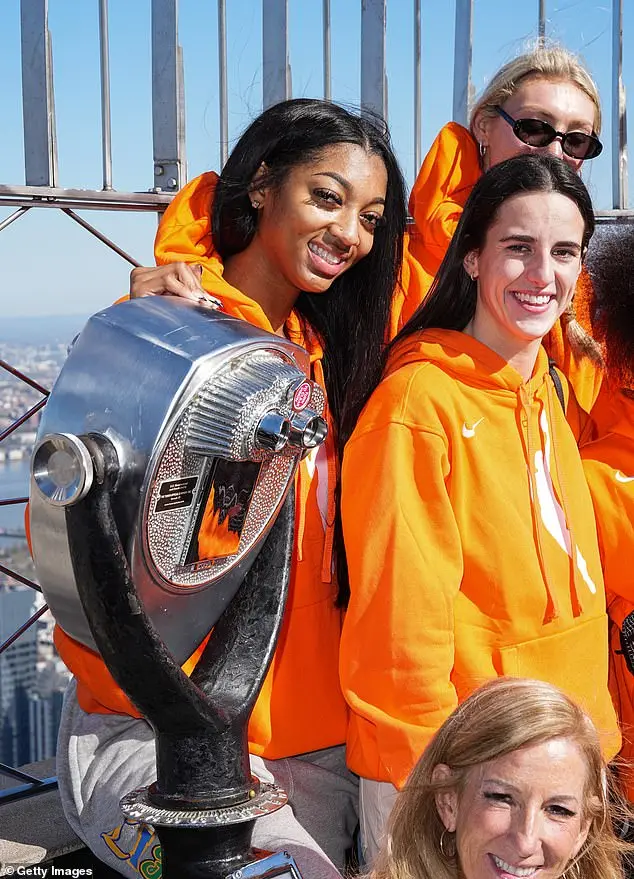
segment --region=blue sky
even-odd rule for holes
[[[66,217],[54,210],[36,209],[0,233],[0,282],[2,314],[14,316],[59,313],[89,313],[110,303],[127,290],[129,266]],[[98,17],[98,0],[49,0],[49,27],[52,34],[60,183],[64,187],[98,189],[101,185]],[[110,0],[110,49],[114,188],[124,191],[143,191],[153,186],[151,126],[150,49],[150,0]],[[219,165],[216,0],[180,0],[179,31],[185,67],[187,157],[189,178]],[[611,106],[611,0],[549,0],[546,5],[548,34],[583,55],[599,86],[606,116],[603,132],[606,149],[584,175],[599,209],[611,206],[610,110]],[[422,145],[424,154],[440,127],[451,118],[455,0],[422,0]],[[235,138],[261,108],[261,0],[227,0],[230,137]],[[413,87],[413,0],[388,0],[387,47],[389,121],[397,152],[409,183],[414,180]],[[473,84],[478,93],[495,70],[519,51],[537,32],[538,0],[474,0]],[[4,122],[0,148],[0,182],[24,184],[20,62],[19,0],[1,0],[0,11],[0,117]],[[322,96],[321,0],[289,0],[290,56],[294,96]],[[331,0],[333,99],[352,105],[359,105],[360,25],[361,0]],[[85,217],[143,263],[151,264],[156,219],[151,215],[87,211]],[[624,3],[624,79],[634,95],[634,3]],[[11,211],[0,207],[0,221]]]

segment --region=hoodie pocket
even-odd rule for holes
[[[609,759],[617,753],[620,747],[620,737],[614,709],[608,689],[608,652],[607,615],[576,623],[571,629],[499,649],[501,669],[504,675],[542,680],[557,686],[584,709],[593,721],[601,738],[604,755]]]

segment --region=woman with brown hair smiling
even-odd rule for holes
[[[557,879],[565,875],[581,879],[622,879],[621,855],[632,848],[616,839],[612,825],[623,814],[611,792],[610,776],[601,753],[600,736],[587,715],[558,689],[542,681],[502,678],[487,683],[463,702],[440,727],[415,767],[391,814],[387,839],[372,874],[372,879]]]

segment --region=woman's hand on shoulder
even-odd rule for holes
[[[184,262],[178,262],[158,267],[138,267],[133,269],[130,276],[130,298],[134,299],[154,295],[171,295],[195,301],[214,301],[212,297],[203,290],[201,284],[202,266],[195,264],[191,265]]]

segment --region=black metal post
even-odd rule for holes
[[[271,785],[261,785],[250,773],[247,740],[247,723],[273,654],[284,611],[290,573],[294,528],[294,501],[290,494],[242,585],[216,625],[194,673],[188,679],[156,633],[137,596],[112,511],[110,493],[119,472],[115,448],[102,436],[81,437],[93,457],[96,478],[86,497],[66,509],[68,535],[79,594],[96,643],[112,675],[155,730],[157,746],[157,781],[145,792],[132,792],[127,799],[155,826],[163,849],[163,879],[195,879],[225,876],[257,857],[250,846],[255,816],[282,806],[286,798]]]

